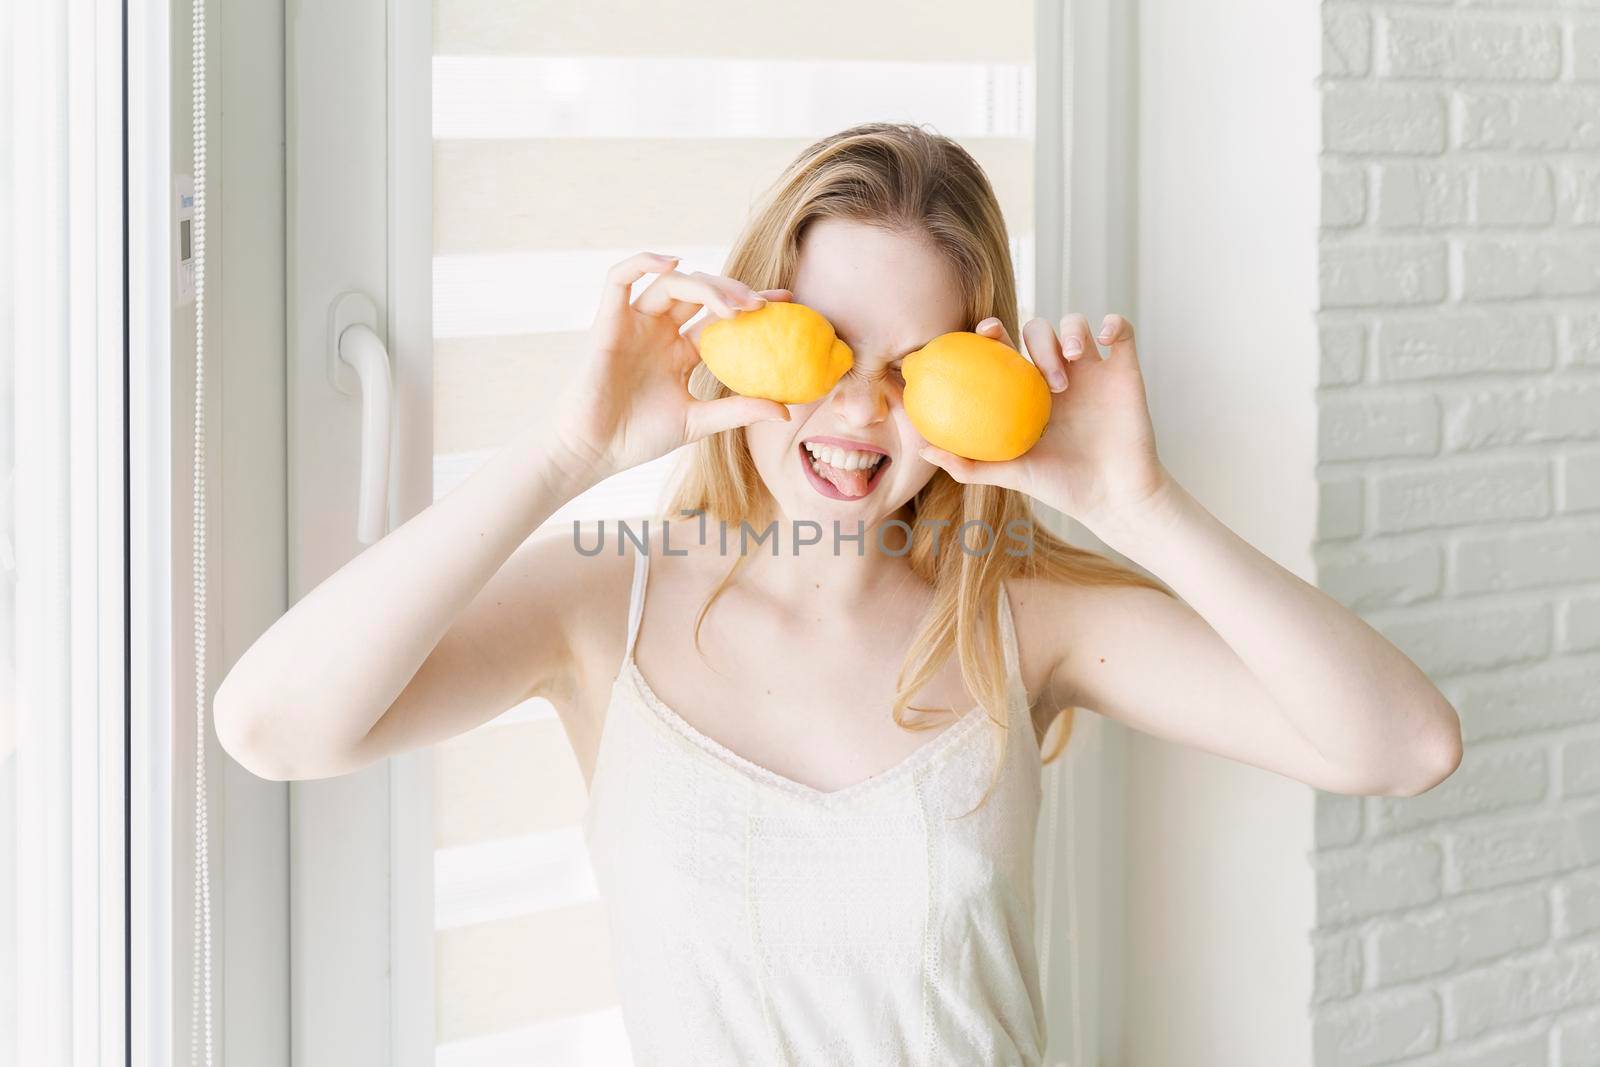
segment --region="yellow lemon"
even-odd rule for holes
[[[952,332],[941,335],[904,359],[902,372],[905,380],[903,403],[909,419],[929,444],[973,460],[1000,461],[1016,458],[1032,447],[1042,435],[1051,413],[1052,394],[1038,369],[1013,348],[999,341],[971,332]]]
[[[833,327],[825,317],[809,307],[789,301],[769,300],[763,307],[711,323],[699,335],[698,346],[701,359],[721,383],[736,393],[792,404],[810,403],[827,394],[854,363],[851,348],[836,337]]]

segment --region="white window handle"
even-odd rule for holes
[[[389,355],[376,330],[376,310],[369,299],[356,292],[342,295],[333,308],[334,358],[330,366],[335,387],[348,394],[359,388],[362,407],[361,432],[361,464],[357,537],[362,544],[374,544],[388,532],[388,487],[393,384]],[[348,381],[353,370],[356,382]]]

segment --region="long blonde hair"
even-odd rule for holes
[[[949,261],[962,288],[967,322],[997,316],[1013,339],[1020,337],[1016,292],[1005,223],[989,181],[971,154],[951,139],[909,124],[867,123],[828,136],[804,149],[767,191],[732,248],[722,273],[758,290],[790,287],[806,226],[819,218],[847,219],[926,238]],[[893,719],[905,729],[929,729],[947,717],[951,709],[912,708],[911,698],[955,651],[967,689],[977,696],[1003,741],[1007,729],[1006,667],[996,611],[1002,581],[1010,577],[1041,578],[1075,585],[1164,587],[1098,554],[1069,544],[1035,521],[1027,496],[1005,488],[960,484],[941,470],[910,500],[912,539],[905,558],[913,572],[933,587],[932,602],[897,677]],[[669,516],[698,511],[729,524],[765,524],[775,518],[776,504],[759,476],[742,430],[717,434],[696,443],[669,505]],[[941,530],[952,532],[975,520],[997,534],[1019,521],[1031,532],[1031,552],[1015,555],[994,547],[980,555],[933,545]],[[1070,736],[1073,708],[1062,708],[1053,718],[1045,762],[1060,756]],[[691,377],[690,390],[704,400],[729,394],[702,364]],[[695,625],[696,645],[703,620],[745,559],[741,553],[701,607]]]

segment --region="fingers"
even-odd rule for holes
[[[691,402],[687,415],[685,431],[685,442],[692,442],[715,433],[766,420],[789,421],[790,415],[787,407],[777,401],[733,395],[713,400],[698,400]]]
[[[607,271],[600,304],[599,314],[620,313],[630,305],[632,285],[647,273],[670,271],[677,263],[679,258],[648,252],[640,252],[614,265]]]
[[[991,317],[981,321],[973,331],[983,336],[999,340],[1011,347],[1016,347],[1003,324],[998,318]]]
[[[1024,469],[1020,460],[997,462],[975,461],[954,454],[929,444],[922,447],[918,453],[923,459],[945,471],[961,484],[980,484],[1022,490]]]
[[[739,310],[753,310],[760,307],[766,299],[743,283],[734,279],[697,272],[690,276],[701,278],[723,293],[730,304]],[[664,316],[680,328],[700,311],[702,306],[691,301],[675,300]]]
[[[1028,356],[1045,379],[1051,391],[1057,393],[1064,391],[1068,386],[1067,372],[1056,337],[1048,322],[1036,317],[1024,325],[1023,332]],[[980,322],[975,332],[1001,341],[1014,349],[1018,348],[999,319],[992,317]]]
[[[1134,340],[1134,330],[1131,323],[1119,314],[1111,313],[1104,318],[1097,340],[1100,344],[1109,346],[1111,350],[1107,358],[1121,354],[1133,356],[1135,351]]]
[[[1064,359],[1069,365],[1081,359],[1089,352],[1098,353],[1087,318],[1080,313],[1070,313],[1062,317],[1060,324],[1060,340]]]
[[[1023,333],[1027,354],[1044,377],[1052,392],[1059,393],[1068,389],[1072,366],[1091,352],[1100,357],[1100,345],[1110,349],[1103,358],[1110,359],[1119,354],[1136,362],[1133,325],[1123,316],[1115,313],[1106,315],[1097,334],[1092,331],[1086,315],[1070,312],[1060,320],[1059,338],[1048,321],[1037,317],[1024,324]],[[1000,319],[992,317],[979,323],[974,332],[1002,341],[1015,348]],[[1098,357],[1091,363],[1099,363],[1103,359]]]
[[[764,302],[748,287],[731,279],[716,278],[701,272],[686,274],[674,270],[659,275],[632,304],[641,313],[660,316],[670,313],[683,316],[674,320],[679,326],[701,306],[709,308],[724,318],[730,318],[742,309],[754,309]]]
[[[1060,341],[1050,323],[1043,318],[1035,317],[1024,325],[1023,332],[1028,354],[1047,382],[1052,392],[1059,393],[1068,388],[1068,373],[1067,364]]]
[[[688,328],[682,331],[687,338],[698,347],[700,335],[709,324],[718,320],[711,316],[702,316],[689,324]],[[793,302],[793,295],[789,290],[780,288],[757,291],[756,295],[767,301]],[[699,308],[690,305],[695,311]],[[693,311],[689,314],[692,318]]]

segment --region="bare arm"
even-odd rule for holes
[[[1340,792],[1409,795],[1424,791],[1454,772],[1462,751],[1456,711],[1412,662],[1357,616],[1283,568],[1228,529],[1171,478],[1157,457],[1130,322],[1109,315],[1097,339],[1080,314],[1064,317],[1059,338],[1048,322],[1035,318],[1023,329],[1029,352],[1056,394],[1050,423],[1039,443],[1022,458],[1004,463],[974,463],[935,449],[926,455],[961,481],[1003,485],[1023,491],[1079,519],[1104,541],[1163,580],[1182,600],[1145,588],[1071,589],[1041,623],[1054,650],[1048,691],[1066,704],[1080,704],[1149,732]],[[1002,327],[980,324],[980,330],[1009,343]]]
[[[295,603],[241,657],[218,688],[214,703],[217,733],[227,751],[254,773],[267,778],[308,778],[347,773],[386,754],[469,729],[538,690],[565,668],[558,596],[518,596],[532,608],[519,619],[517,647],[509,647],[496,607],[508,590],[487,589],[493,583],[528,582],[527,568],[501,568],[525,540],[524,558],[535,552],[529,533],[592,480],[583,464],[546,435],[531,430],[507,446],[457,488],[365,550]],[[542,578],[548,586],[557,576],[547,571]]]
[[[1087,707],[1146,732],[1264,768],[1333,792],[1414,796],[1446,778],[1460,761],[1461,743],[1456,713],[1418,667],[1364,621],[1254,548],[1215,518],[1174,481],[1140,509],[1097,535],[1166,582],[1183,601],[1149,589],[1113,588],[1074,597],[1080,609],[1062,617],[1053,687],[1066,704]]]
[[[220,685],[213,704],[218,739],[239,762],[263,778],[312,778],[347,773],[388,755],[463,732],[528,697],[561,685],[572,669],[568,616],[582,603],[573,593],[580,579],[557,538],[528,538],[536,527],[578,492],[613,473],[643,463],[692,440],[766,417],[788,418],[782,404],[740,397],[696,401],[685,386],[699,355],[693,340],[704,320],[686,333],[679,329],[704,306],[726,318],[763,300],[735,281],[672,270],[675,259],[642,253],[611,268],[591,333],[592,354],[561,406],[559,425],[526,429],[465,482],[340,568],[289,609],[245,652]],[[653,270],[661,273],[630,303],[632,283]]]

